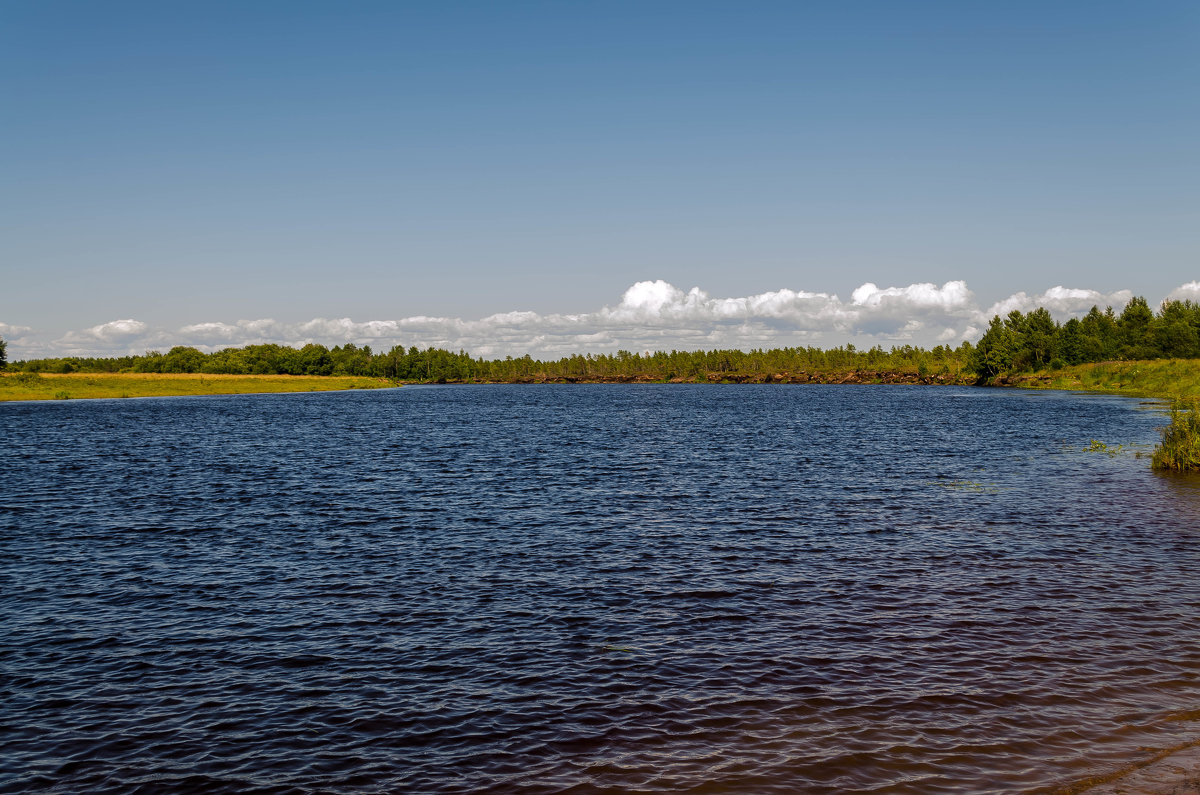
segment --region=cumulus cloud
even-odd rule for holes
[[[1107,294],[1088,289],[1068,288],[1061,286],[1055,286],[1040,294],[1030,295],[1022,291],[1014,294],[994,304],[982,314],[988,319],[998,315],[1003,317],[1014,310],[1028,312],[1039,307],[1045,307],[1057,321],[1088,312],[1092,306],[1105,307],[1112,306],[1118,313],[1134,295],[1130,290],[1121,290]]]
[[[973,297],[965,282],[960,280],[948,282],[940,288],[931,283],[912,284],[906,287],[892,287],[881,289],[869,281],[852,292],[852,303],[857,306],[876,308],[886,307],[905,308],[937,308],[947,311],[954,311],[970,307]]]
[[[1189,300],[1195,302],[1200,302],[1200,281],[1192,281],[1180,286],[1167,295],[1166,299],[1172,301],[1181,300]]]
[[[585,352],[628,350],[742,348],[802,345],[881,344],[955,345],[964,339],[977,340],[993,315],[1045,306],[1059,320],[1084,314],[1094,305],[1121,309],[1133,295],[1128,289],[1105,294],[1096,290],[1056,286],[1039,293],[1018,292],[983,308],[963,280],[881,287],[873,283],[861,284],[844,299],[832,293],[782,289],[738,297],[715,297],[696,286],[686,290],[657,279],[632,284],[616,302],[582,314],[545,314],[520,310],[500,312],[476,320],[429,316],[360,321],[345,317],[286,322],[269,318],[200,322],[173,329],[153,328],[135,319],[115,320],[46,341],[30,329],[0,323],[0,335],[10,340],[10,358],[73,355],[122,355],[186,344],[208,351],[265,342],[299,346],[309,343],[370,345],[374,350],[387,350],[396,345],[464,349],[477,356],[531,355],[546,358]],[[1190,282],[1169,293],[1168,298],[1200,300],[1200,282]]]
[[[31,327],[14,325],[2,322],[0,322],[0,338],[7,340],[19,340],[33,330]]]
[[[216,344],[221,343],[242,345],[270,341],[286,330],[286,326],[271,319],[259,319],[257,320],[240,320],[235,323],[207,322],[184,326],[178,331],[188,337],[207,344]]]
[[[68,332],[55,342],[61,355],[88,355],[94,352],[103,355],[145,336],[151,331],[145,322],[133,319],[120,319],[100,324],[86,329]]]
[[[215,340],[232,339],[239,330],[237,325],[218,322],[208,322],[184,326],[180,329],[181,333],[193,336],[198,339]]]
[[[626,290],[619,303],[613,307],[605,307],[591,315],[570,316],[571,321],[597,324],[616,329],[630,329],[641,326],[684,329],[715,326],[732,327],[749,323],[783,324],[800,329],[844,330],[848,316],[835,295],[790,290],[786,289],[746,297],[726,298],[713,298],[696,286],[685,292],[665,281],[638,282]]]
[[[92,327],[84,331],[83,334],[102,341],[118,341],[128,339],[142,335],[147,329],[147,325],[140,321],[132,319],[124,319],[122,320],[115,320]]]
[[[954,334],[947,336],[944,329],[958,327],[977,313],[973,295],[964,281],[949,281],[940,287],[931,283],[917,283],[902,287],[880,288],[869,282],[862,285],[851,293],[851,306],[855,311],[856,330],[866,334],[891,336],[896,339],[910,340],[927,339],[933,332],[941,342],[953,339]]]

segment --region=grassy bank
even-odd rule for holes
[[[994,380],[997,385],[1039,389],[1059,389],[1177,400],[1200,400],[1200,359],[1161,359],[1163,360],[1106,362],[1065,367],[1059,370],[1044,370],[1020,375],[1000,376]]]
[[[381,388],[395,385],[385,379],[366,377],[259,375],[161,374],[126,373],[122,374],[88,374],[82,373],[60,374],[8,373],[0,377],[0,401],[105,398],[125,398],[162,396],[308,392]]]

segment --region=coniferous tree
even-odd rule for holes
[[[1156,355],[1151,346],[1150,328],[1154,315],[1145,298],[1137,296],[1130,300],[1122,312],[1118,321],[1118,336],[1121,343],[1121,358],[1127,359],[1152,358]]]

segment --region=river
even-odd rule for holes
[[[1045,792],[1200,737],[1200,490],[1195,479],[1154,475],[1144,457],[1165,420],[1157,407],[1127,398],[955,387],[837,386],[579,385],[411,387],[370,392],[0,404],[0,604],[2,671],[0,786],[4,790],[346,792]],[[1085,451],[1094,438],[1111,451]]]

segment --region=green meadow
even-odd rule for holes
[[[997,379],[997,384],[1038,389],[1061,389],[1188,401],[1200,399],[1200,359],[1160,359],[1137,361],[1114,361],[1070,366],[1055,370],[1044,370]]]
[[[44,373],[11,372],[0,376],[0,401],[150,397],[161,396],[312,392],[379,388],[395,386],[393,382],[381,378],[354,376],[235,375],[213,374],[87,373],[52,374]]]

